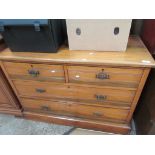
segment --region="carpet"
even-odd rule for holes
[[[21,118],[17,118],[13,116],[0,114],[0,135],[64,135],[70,131],[74,127],[68,126],[60,125],[45,123],[36,121],[26,120]]]

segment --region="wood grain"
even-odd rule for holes
[[[84,128],[97,130],[101,131],[114,133],[119,134],[128,134],[131,129],[129,125],[130,124],[111,123],[113,122],[100,121],[88,119],[78,118],[72,117],[62,116],[51,114],[50,115],[48,114],[37,113],[33,112],[25,111],[23,112],[24,118],[37,121],[42,121],[50,123],[55,123],[59,124],[72,126]]]
[[[22,96],[36,97],[45,98],[54,98],[61,99],[65,100],[68,99],[76,101],[95,102],[101,104],[105,102],[118,102],[123,103],[123,102],[127,103],[131,103],[135,94],[135,91],[127,90],[112,89],[104,88],[99,88],[87,87],[67,85],[63,85],[60,83],[39,82],[35,81],[28,81],[18,80],[14,80],[13,82],[17,90],[19,95]],[[97,95],[103,96],[107,96],[106,97],[105,99],[101,97],[101,99],[97,99]],[[40,90],[44,92],[38,92],[38,89],[42,89]]]
[[[122,86],[126,87],[137,88],[142,75],[143,71],[142,69],[124,68],[117,68],[99,67],[93,67],[75,66],[68,66],[67,69],[68,69],[69,81],[69,82],[82,83],[87,83],[97,85],[107,85],[117,87]],[[97,76],[102,73],[107,76],[107,78],[99,79]]]
[[[16,97],[12,91],[12,90],[7,81],[5,76],[4,75],[4,74],[1,69],[0,67],[0,112],[3,113],[10,114],[15,113],[13,114],[21,115],[21,111],[19,103]]]
[[[140,38],[136,36],[132,36],[129,40],[128,46],[126,52],[109,52],[103,51],[105,52],[97,51],[69,51],[67,47],[64,47],[64,46],[59,49],[58,53],[43,53],[23,52],[11,52],[8,48],[4,50],[0,53],[0,60],[5,61],[29,62],[43,63],[64,64],[75,64],[82,65],[80,64],[87,65],[94,65],[117,66],[117,67],[121,66],[142,67],[155,67],[155,63],[154,60],[144,45]]]
[[[131,105],[131,109],[127,118],[127,121],[130,122],[134,111],[135,111],[136,106],[142,91],[145,83],[150,71],[150,68],[146,68],[148,69],[145,69],[142,77],[140,82],[136,93]]]
[[[64,82],[64,73],[63,66],[61,65],[47,65],[41,64],[23,63],[19,63],[5,62],[3,63],[6,70],[9,75],[10,78],[13,79],[19,78],[20,79],[29,79],[33,80],[48,81],[55,81]],[[37,71],[39,74],[35,76],[34,76],[28,73],[32,70]]]
[[[129,111],[125,109],[113,108],[107,108],[95,106],[90,106],[73,102],[60,101],[48,100],[41,100],[28,99],[22,98],[22,104],[25,110],[27,110],[28,109],[37,111],[36,110],[46,113],[53,113],[61,115],[67,115],[76,117],[85,118],[95,119],[102,120],[107,119],[113,121],[119,120],[121,121],[125,121]]]

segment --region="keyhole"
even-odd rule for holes
[[[115,27],[114,30],[114,34],[117,35],[119,34],[119,27]]]

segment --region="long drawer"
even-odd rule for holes
[[[21,63],[8,62],[4,62],[4,65],[10,78],[13,79],[23,79],[32,80],[49,81],[54,81],[63,82],[65,81],[64,74],[63,66],[59,65],[53,65],[39,64]]]
[[[75,66],[68,66],[67,69],[68,67],[69,82],[74,83],[88,83],[97,85],[112,86],[116,87],[137,88],[142,75],[143,71],[142,69],[118,68],[99,67],[93,67]]]
[[[119,104],[120,103],[130,105],[133,98],[135,94],[135,91],[131,90],[109,89],[111,88],[101,88],[89,87],[77,86],[66,84],[57,83],[47,82],[29,81],[17,80],[13,80],[13,82],[20,96],[36,97],[49,98],[56,98],[64,100],[70,100],[79,101],[90,102],[94,102],[98,104],[104,104],[105,102],[112,103],[114,102]]]
[[[68,102],[49,100],[38,100],[22,98],[22,104],[25,110],[32,111],[30,110],[38,111],[46,113],[54,113],[64,115],[71,115],[77,117],[82,117],[94,119],[98,119],[103,120],[103,119],[116,120],[125,121],[129,111],[124,109],[110,108],[106,108],[95,106],[88,106],[80,104],[78,104],[74,102]]]

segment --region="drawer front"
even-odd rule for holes
[[[15,79],[28,79],[32,80],[53,81],[61,81],[63,82],[65,78],[64,77],[64,73],[63,66],[59,65],[54,65],[36,64],[22,63],[4,62],[4,65],[6,69],[8,74],[9,74],[10,78]]]
[[[68,66],[69,82],[84,83],[88,83],[98,85],[111,86],[118,87],[122,87],[137,88],[142,75],[143,71],[142,69],[130,69],[112,68],[93,67],[75,66]]]
[[[38,97],[51,98],[68,99],[72,100],[90,102],[94,102],[99,104],[103,104],[106,102],[112,103],[114,102],[126,104],[130,104],[133,99],[135,92],[135,91],[128,90],[124,90],[103,88],[85,87],[79,86],[75,86],[57,83],[46,82],[30,81],[15,80],[13,82],[19,94],[19,95],[23,96]]]
[[[93,103],[94,102],[98,104],[103,104],[104,106],[104,103],[119,104],[130,105],[135,95],[135,91],[127,90],[112,89],[108,88],[103,88],[85,87],[75,86],[71,86],[70,89],[74,94],[74,97],[78,99],[78,101],[91,102]]]
[[[95,119],[113,119],[125,121],[129,111],[128,110],[113,108],[106,108],[94,106],[88,106],[80,104],[78,104],[74,102],[66,102],[58,101],[40,100],[28,99],[22,98],[22,104],[25,110],[36,110],[47,113],[53,113],[65,115],[71,115],[77,117],[83,117]]]

